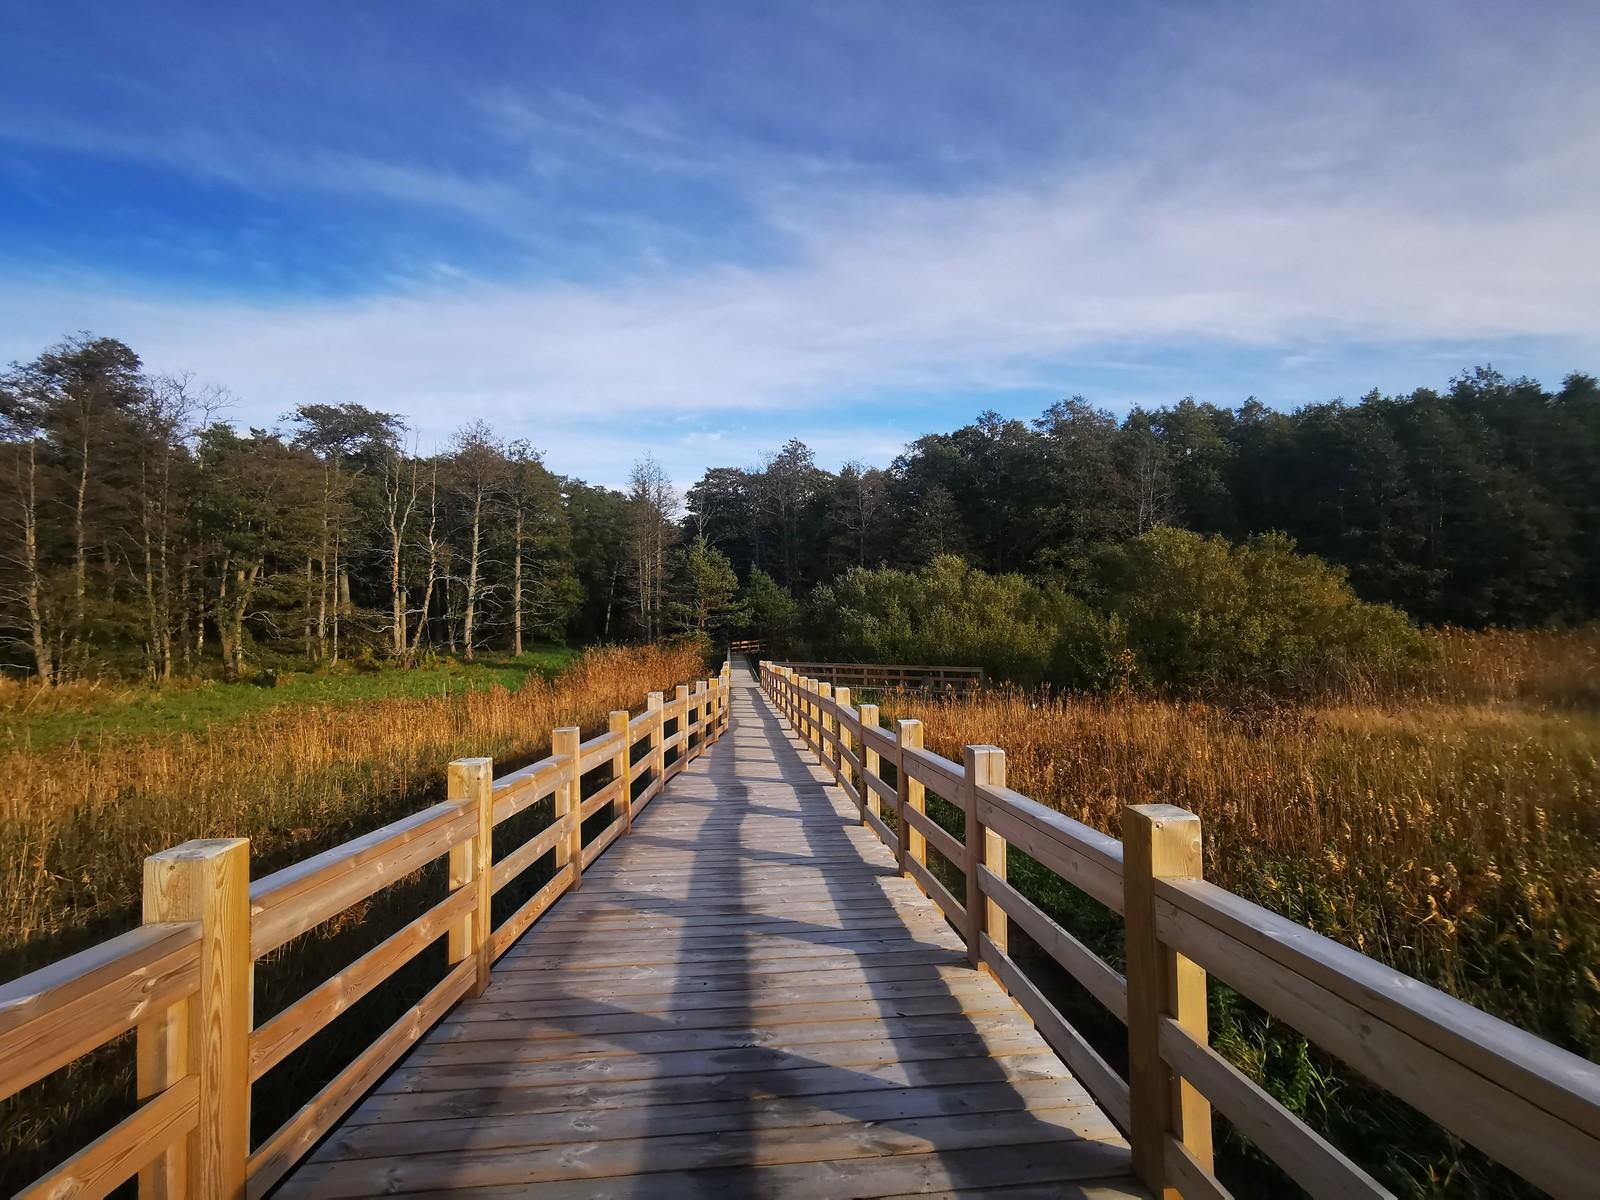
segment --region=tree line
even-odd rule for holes
[[[1590,375],[1572,374],[1556,392],[1482,368],[1453,380],[1448,388],[1275,411],[1252,397],[1234,410],[1189,399],[1158,409],[1136,408],[1120,420],[1078,396],[1053,404],[1031,422],[988,413],[952,432],[921,436],[885,469],[850,463],[837,473],[820,469],[806,445],[794,440],[754,468],[712,468],[687,492],[689,528],[727,555],[742,578],[759,571],[757,593],[769,595],[771,583],[798,600],[851,567],[914,569],[949,554],[993,575],[1016,572],[1078,592],[1093,589],[1096,552],[1166,526],[1237,540],[1271,532],[1286,533],[1300,549],[1344,568],[1361,599],[1393,604],[1421,623],[1527,626],[1600,617],[1600,387]]]
[[[921,436],[887,467],[819,468],[809,447],[793,440],[755,466],[710,468],[681,498],[660,464],[646,456],[621,491],[552,473],[536,448],[472,421],[439,452],[421,452],[401,417],[353,403],[299,405],[273,429],[234,427],[226,391],[186,376],[152,375],[125,343],[81,334],[0,375],[0,663],[49,683],[110,670],[159,680],[211,670],[236,678],[256,663],[416,662],[432,653],[522,652],[532,641],[652,639],[683,631],[791,631],[818,587],[857,567],[915,571],[949,555],[990,574],[1016,573],[1092,601],[1104,549],[1168,527],[1239,541],[1273,531],[1345,570],[1361,599],[1391,603],[1422,623],[1530,625],[1600,617],[1600,385],[1575,373],[1556,392],[1482,368],[1435,389],[1277,411],[1251,398],[1234,410],[1191,400],[1118,418],[1078,396],[1053,404],[1031,422],[985,413],[959,430]]]
[[[641,463],[632,495],[555,475],[528,442],[502,440],[483,422],[468,422],[439,453],[419,452],[401,417],[355,404],[305,404],[284,415],[281,429],[237,428],[226,419],[229,395],[188,376],[151,375],[131,348],[113,339],[80,334],[7,371],[0,384],[0,667],[49,683],[111,672],[160,680],[207,671],[235,679],[257,664],[414,663],[440,650],[470,659],[486,648],[517,655],[534,641],[621,639],[705,626],[706,608],[683,598],[683,578],[706,577],[706,556],[678,546],[677,498],[654,463]],[[711,572],[712,583],[730,593],[738,585]]]

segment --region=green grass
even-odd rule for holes
[[[273,687],[258,681],[227,683],[215,680],[179,682],[163,686],[113,686],[81,690],[59,702],[31,691],[0,713],[0,749],[43,750],[74,743],[87,744],[205,730],[289,705],[349,705],[365,701],[457,694],[498,685],[513,690],[532,672],[551,678],[578,656],[579,651],[562,645],[526,650],[522,656],[487,655],[470,664],[452,658],[414,669],[361,670],[342,664],[333,670],[280,673]]]

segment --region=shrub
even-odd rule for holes
[[[805,611],[810,652],[836,658],[875,662],[981,666],[1000,678],[1027,685],[1047,681],[1057,654],[1075,669],[1093,677],[1104,654],[1092,639],[1099,619],[1080,601],[1052,586],[1033,583],[1018,575],[990,576],[953,556],[940,556],[918,572],[854,569],[813,591]],[[1059,642],[1070,635],[1071,649],[1060,649]]]
[[[1102,550],[1094,574],[1101,606],[1125,620],[1127,641],[1144,682],[1176,690],[1206,692],[1254,689],[1280,694],[1321,690],[1380,674],[1386,677],[1421,664],[1427,656],[1427,644],[1402,613],[1389,606],[1360,601],[1349,586],[1343,570],[1295,550],[1294,542],[1282,534],[1259,535],[1242,544],[1172,528],[1158,528],[1122,545]]]
[[[955,557],[939,557],[918,571],[853,569],[811,593],[803,616],[807,652],[820,657],[872,662],[983,666],[996,679],[1027,686],[1043,683],[1074,689],[1105,691],[1141,687],[1198,694],[1261,692],[1279,696],[1391,683],[1417,671],[1430,655],[1428,644],[1397,609],[1358,600],[1340,569],[1297,551],[1285,535],[1265,535],[1242,544],[1161,527],[1120,546],[1104,548],[1093,563],[1083,597],[1016,575],[990,576]]]

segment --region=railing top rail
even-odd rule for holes
[[[931,664],[891,664],[841,661],[837,662],[819,661],[780,661],[773,664],[796,670],[819,668],[831,670],[859,670],[893,672],[938,673],[966,676],[981,677],[985,674],[984,668],[978,667]]]

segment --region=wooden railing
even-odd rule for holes
[[[826,682],[836,687],[841,685],[862,689],[941,691],[965,692],[983,687],[986,673],[979,667],[879,664],[832,662],[785,662],[777,664],[791,669],[800,676]]]
[[[492,964],[563,892],[580,886],[583,870],[619,836],[671,778],[722,734],[728,723],[729,667],[717,677],[679,686],[673,699],[652,691],[641,714],[613,711],[607,732],[583,742],[578,728],[555,729],[550,756],[495,780],[489,757],[449,763],[446,801],[253,882],[246,839],[194,840],[145,860],[143,926],[0,988],[0,1099],[4,1099],[131,1029],[136,1030],[138,1109],[91,1144],[19,1194],[31,1198],[105,1194],[137,1174],[140,1196],[227,1198],[263,1195],[460,998],[484,991]],[[432,989],[259,1146],[248,1145],[251,1084],[439,938],[447,937],[449,971]],[[258,1027],[252,1027],[252,970],[262,957],[447,854],[450,884],[446,898]],[[551,853],[556,874],[497,927],[491,927],[491,897]],[[554,798],[552,822],[518,846],[495,845],[495,827],[545,798]],[[583,821],[609,806],[616,815],[585,842]],[[585,797],[584,776],[609,762],[610,779]]]
[[[907,719],[881,729],[877,705],[851,706],[849,692],[779,665],[762,663],[762,686],[910,876],[964,935],[972,961],[992,972],[1099,1103],[1128,1134],[1137,1172],[1154,1194],[1194,1199],[1229,1195],[1214,1174],[1211,1143],[1212,1105],[1314,1198],[1389,1197],[1380,1184],[1209,1046],[1207,1027],[1208,972],[1449,1131],[1555,1197],[1600,1195],[1600,1067],[1203,880],[1200,819],[1176,807],[1154,805],[1125,808],[1120,842],[1006,787],[1004,751],[993,746],[968,746],[959,765],[924,749],[921,722]],[[1127,973],[1119,973],[1007,882],[1007,846],[1014,846],[1065,882],[1124,917]],[[1013,922],[1127,1027],[1129,1075],[1124,1081],[1018,967],[1007,950]],[[959,840],[927,813],[929,791],[961,811],[965,837]],[[931,850],[965,879],[964,895],[954,895],[928,866]],[[882,774],[885,762],[894,766],[893,785]]]

